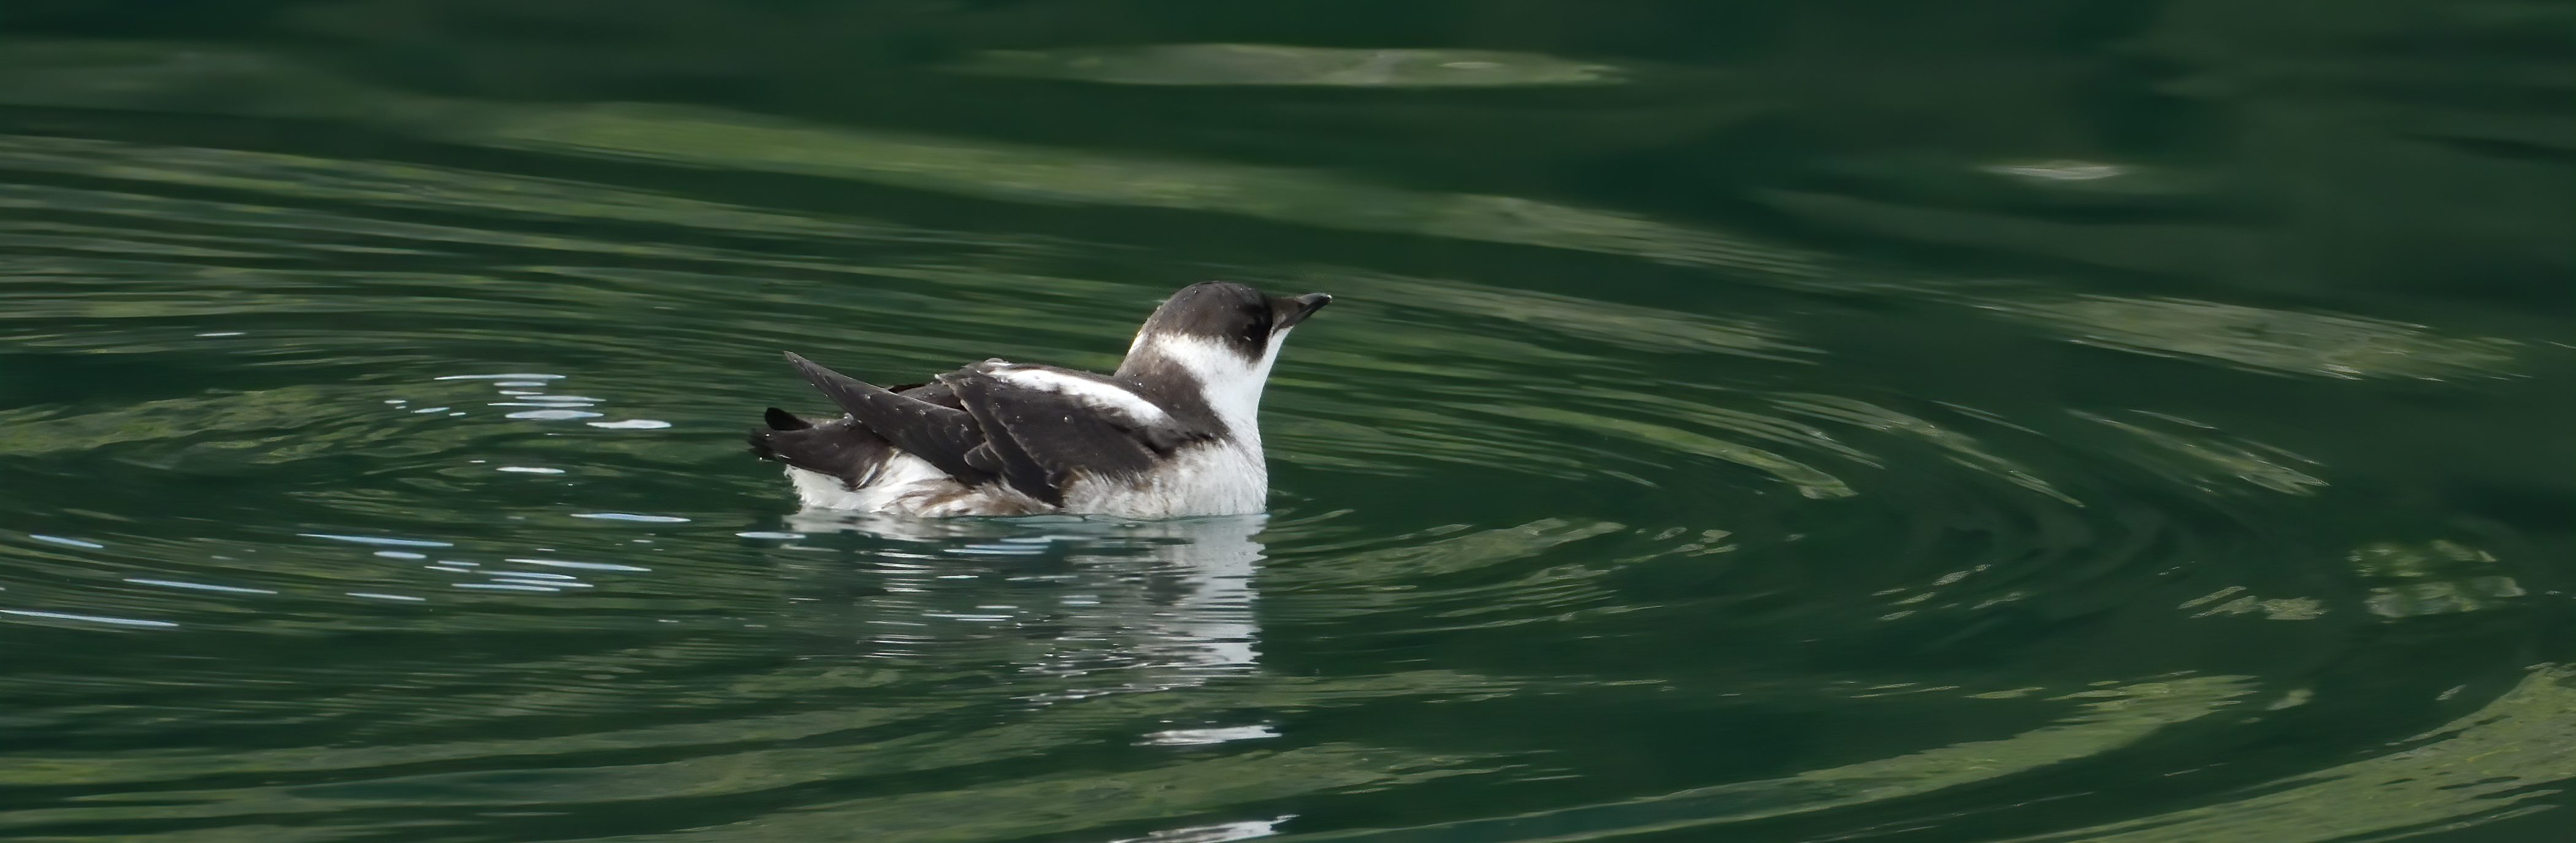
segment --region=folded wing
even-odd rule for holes
[[[1076,371],[989,361],[941,376],[930,386],[896,392],[869,385],[790,353],[789,362],[849,415],[849,419],[810,426],[818,433],[845,422],[855,429],[807,438],[841,444],[861,432],[926,461],[960,483],[971,487],[996,482],[1050,505],[1063,505],[1065,487],[1079,476],[1114,478],[1139,476],[1152,468],[1157,458],[1204,436],[1192,435],[1153,402],[1114,380]],[[860,441],[849,456],[815,446],[805,456],[835,467],[867,450]],[[802,431],[782,430],[778,412],[771,419],[771,441],[795,440]],[[865,481],[846,469],[828,472],[861,486]],[[763,432],[754,431],[756,449]]]
[[[809,420],[773,406],[764,414],[765,425],[749,430],[748,441],[754,456],[840,479],[852,489],[873,483],[895,451],[892,443],[847,415],[827,420]],[[915,384],[890,388],[898,395],[955,409],[958,399],[944,384]]]
[[[893,392],[843,375],[790,352],[786,359],[816,388],[830,398],[860,426],[887,440],[893,447],[922,458],[946,474],[970,486],[992,481],[994,474],[989,468],[972,464],[967,454],[983,444],[985,438],[970,414],[963,409]]]

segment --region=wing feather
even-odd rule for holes
[[[792,353],[786,357],[808,381],[850,416],[803,429],[767,431],[771,441],[822,437],[828,429],[839,448],[827,449],[813,441],[813,463],[847,463],[866,443],[837,441],[868,433],[895,449],[918,456],[966,486],[996,482],[1055,507],[1064,505],[1066,486],[1079,477],[1134,477],[1150,471],[1158,457],[1211,434],[1188,431],[1165,408],[1114,379],[1068,370],[991,360],[937,377],[933,383],[892,392],[843,375]]]
[[[790,352],[786,357],[809,382],[863,427],[886,439],[896,448],[924,459],[947,475],[971,486],[991,481],[993,474],[976,466],[967,457],[968,452],[984,443],[984,435],[967,411],[900,394],[843,375]]]
[[[1079,476],[1138,476],[1152,469],[1157,453],[1136,431],[1161,426],[1100,405],[1094,395],[1030,385],[1026,378],[1010,378],[989,369],[971,369],[942,376],[984,431],[1002,466],[1002,477],[1015,489],[1053,505],[1062,505],[1065,487]]]

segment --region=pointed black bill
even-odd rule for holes
[[[1274,330],[1284,330],[1294,326],[1333,300],[1332,296],[1321,293],[1311,293],[1272,301],[1275,314]]]

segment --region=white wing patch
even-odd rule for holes
[[[1097,380],[1041,368],[998,367],[989,371],[995,377],[1015,386],[1058,393],[1075,397],[1096,408],[1120,412],[1137,422],[1153,424],[1168,421],[1168,414],[1161,408],[1124,388]]]

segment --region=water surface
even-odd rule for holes
[[[2569,652],[2576,248],[2563,8],[2511,2],[2346,4],[2330,16],[2211,3],[2017,3],[1978,8],[1529,3],[1186,11],[1129,3],[243,3],[150,18],[131,4],[29,4],[0,22],[0,837],[69,841],[1684,841],[2528,841],[2576,832],[2576,653]],[[819,410],[779,350],[890,382],[993,356],[1106,369],[1161,295],[1207,277],[1338,297],[1290,343],[1264,408],[1276,506],[1267,516],[1140,524],[1077,518],[927,522],[796,512],[784,482],[738,442],[766,405]]]

